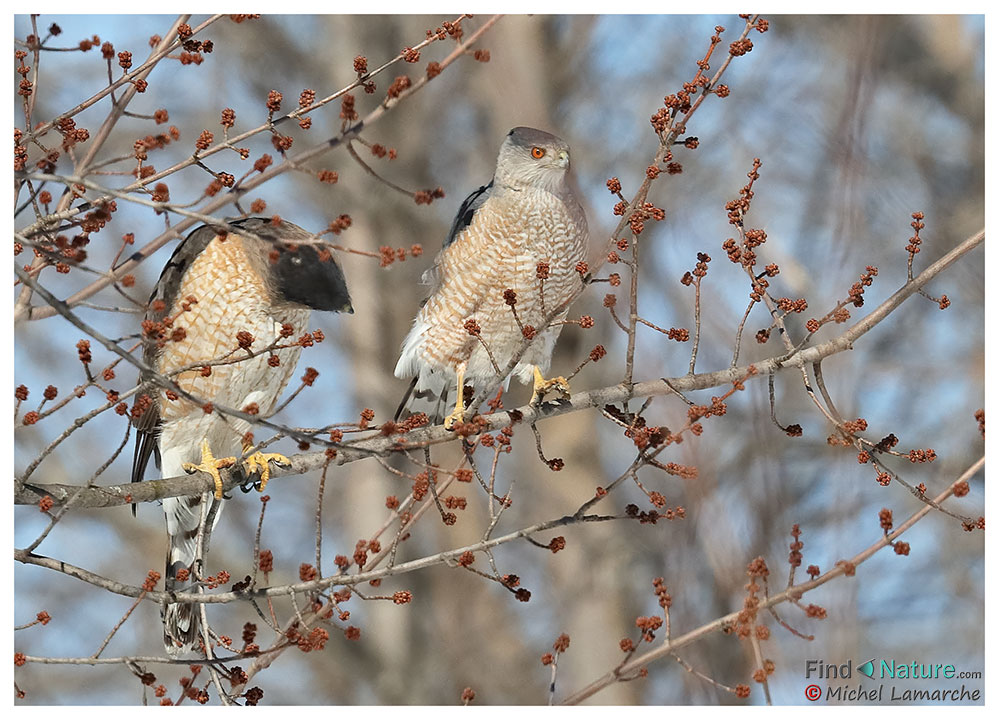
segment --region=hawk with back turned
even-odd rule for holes
[[[480,389],[498,379],[497,367],[503,372],[532,328],[538,331],[511,373],[524,383],[535,381],[532,402],[555,387],[567,395],[568,385],[563,378],[544,379],[570,300],[578,294],[582,281],[576,265],[586,259],[588,235],[585,213],[566,180],[569,168],[569,147],[563,140],[549,133],[526,127],[513,128],[501,146],[492,180],[469,195],[460,208],[435,265],[423,278],[432,288],[404,342],[394,375],[401,378],[413,377],[409,392],[443,394],[451,387],[457,387],[455,410],[444,419],[449,429],[464,419],[463,385],[467,380]],[[542,330],[553,311],[558,311],[549,326]],[[539,263],[546,264],[547,272],[539,272]]]
[[[201,496],[166,498],[163,503],[170,543],[165,578],[167,590],[178,592],[197,588],[196,543],[202,513],[218,522],[222,501],[219,469],[236,463],[236,458],[248,453],[243,465],[247,475],[257,475],[262,489],[269,476],[269,462],[288,461],[281,455],[255,452],[249,441],[250,423],[217,410],[215,406],[266,416],[271,413],[295,369],[301,348],[296,339],[306,332],[311,309],[352,312],[344,277],[330,250],[313,235],[290,223],[252,218],[216,228],[204,226],[194,231],[178,246],[155,286],[143,325],[144,361],[158,374],[170,378],[183,391],[198,400],[197,404],[158,385],[149,393],[152,402],[138,419],[132,482],[141,480],[151,455],[165,478],[200,470],[212,475],[217,487],[214,500],[203,509]],[[164,643],[172,657],[188,653],[199,646],[198,605],[172,602],[163,607]]]

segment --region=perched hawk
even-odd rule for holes
[[[213,408],[217,406],[267,416],[274,408],[296,366],[301,348],[295,341],[306,332],[311,309],[352,312],[344,277],[330,250],[309,233],[290,223],[254,218],[233,223],[222,230],[202,225],[179,245],[157,281],[143,325],[144,362],[198,400],[197,404],[155,385],[151,403],[137,421],[137,436],[131,481],[141,481],[151,454],[165,478],[199,470],[211,474],[216,484],[215,500],[204,510],[218,520],[222,501],[220,468],[235,464],[243,455],[246,476],[258,475],[261,490],[270,476],[269,461],[288,462],[282,455],[255,452],[247,441],[250,424]],[[196,539],[202,512],[201,497],[174,497],[163,500],[169,540],[165,577],[167,591],[184,591],[196,583]],[[180,656],[199,646],[197,605],[174,603],[163,607],[164,642],[170,655]]]
[[[559,310],[550,327],[538,332],[512,372],[523,383],[534,381],[533,401],[554,388],[568,395],[568,385],[563,378],[544,380],[569,302],[582,284],[576,265],[586,258],[588,235],[585,213],[566,181],[570,163],[568,145],[554,134],[520,126],[510,131],[500,149],[493,179],[469,195],[462,204],[433,269],[423,277],[432,288],[405,341],[394,373],[398,378],[414,377],[404,404],[412,392],[443,396],[452,385],[457,388],[455,409],[443,421],[449,429],[464,419],[464,382],[469,381],[479,389],[498,379],[497,367],[503,372],[525,337],[544,326],[547,315]]]

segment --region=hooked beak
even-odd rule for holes
[[[569,155],[567,151],[563,150],[558,153],[556,163],[557,166],[564,169],[568,169],[570,163],[569,159]]]

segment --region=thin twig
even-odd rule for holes
[[[678,650],[737,621],[742,609],[718,618],[674,639],[669,643],[646,652],[594,681],[565,699],[562,704],[577,704],[618,681],[620,675],[636,671],[654,661],[674,654]],[[932,510],[929,506],[924,506],[891,532],[886,534],[848,560],[837,563],[832,569],[813,579],[803,582],[761,602],[759,609],[767,608],[797,599],[806,593],[854,570],[921,520]],[[955,486],[972,478],[984,468],[985,460],[984,456],[969,467],[934,500],[941,504],[953,494]]]

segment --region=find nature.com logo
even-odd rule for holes
[[[959,671],[953,664],[941,663],[899,662],[893,659],[879,659],[873,658],[854,666],[851,660],[841,664],[827,663],[822,660],[805,660],[805,680],[820,680],[807,685],[803,691],[808,701],[880,703],[885,702],[927,703],[938,702],[956,703],[961,702],[982,702],[981,687],[969,687],[963,682],[958,686],[946,682],[956,680],[981,680],[981,671]],[[864,685],[860,677],[855,685],[845,681],[853,680],[854,668],[859,675],[878,682],[876,686]],[[894,681],[917,681],[918,687],[899,685]]]

